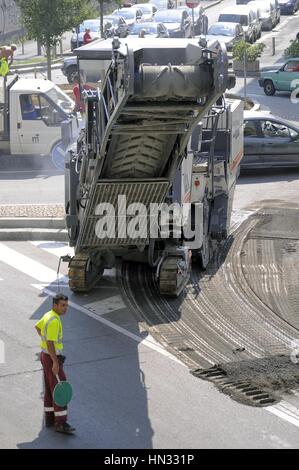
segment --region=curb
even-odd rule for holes
[[[11,70],[12,74],[9,75],[12,75],[18,73],[20,74],[25,73],[30,73],[36,71],[48,70],[47,69],[47,65],[37,66],[32,66],[34,65],[30,66],[11,68]],[[63,65],[61,61],[60,63],[52,65],[51,70],[54,70],[62,68]]]
[[[219,4],[223,1],[222,0],[218,0],[206,6],[203,6],[204,10],[206,10],[213,7],[214,6]]]
[[[2,217],[0,220],[0,230],[11,230],[26,229],[35,230],[39,229],[46,230],[50,229],[51,230],[65,230],[65,220],[62,218],[32,218],[20,217],[10,218]]]
[[[15,229],[0,229],[0,241],[38,241],[42,240],[45,241],[68,242],[68,234],[66,230],[46,229],[38,229],[30,228],[26,229],[20,228]]]

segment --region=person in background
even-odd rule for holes
[[[91,41],[92,43],[92,38],[90,34],[90,29],[88,28],[86,28],[85,33],[83,39],[83,44],[85,45],[90,43]]]
[[[73,81],[74,85],[73,92],[75,103],[74,112],[76,113],[81,112],[79,113],[84,114],[85,112],[85,104],[83,100],[82,99],[79,80],[79,76],[80,75],[76,74]]]
[[[29,95],[21,95],[20,98],[21,105],[22,115],[23,120],[33,120],[40,119],[40,116],[39,116],[37,111],[31,100]]]
[[[17,49],[17,46],[14,44],[10,45],[12,46],[2,46],[0,49],[0,60],[4,58],[7,60],[9,68],[12,65],[14,57],[14,54]]]

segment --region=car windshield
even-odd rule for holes
[[[86,29],[90,29],[92,33],[93,32],[98,32],[100,29],[100,21],[86,21],[80,25],[80,33],[85,32]]]
[[[181,13],[180,11],[176,11],[169,10],[165,11],[157,12],[155,16],[155,20],[156,22],[169,23],[180,23],[181,21]]]
[[[227,25],[219,24],[216,23],[209,28],[208,33],[210,35],[216,35],[229,36],[233,36],[235,33],[235,28],[232,26]]]
[[[115,14],[124,18],[125,19],[135,19],[136,14],[134,9],[129,10],[131,9],[124,10],[126,9],[121,9],[116,11],[115,10]]]
[[[152,13],[152,9],[151,6],[145,4],[143,5],[138,5],[138,9],[139,9],[145,14],[150,14]]]
[[[185,8],[186,9],[190,17],[192,17],[192,9],[194,12],[194,18],[197,19],[199,17],[200,13],[200,7],[197,7],[193,9],[189,8]],[[185,9],[183,8],[181,8],[181,9]]]
[[[153,24],[144,24],[140,23],[138,24],[134,24],[134,25],[130,33],[130,35],[139,35],[140,31],[143,30],[145,31],[145,34],[155,34],[157,31],[157,25]]]
[[[248,24],[248,19],[247,15],[231,14],[221,14],[219,17],[219,21],[228,22],[240,23],[243,26],[247,26]]]
[[[151,2],[150,3],[158,7],[163,8],[167,8],[167,0],[151,0]]]
[[[47,94],[51,100],[57,104],[60,108],[62,108],[64,112],[68,114],[72,113],[74,106],[74,104],[72,100],[65,94],[61,92],[56,88],[52,88]]]
[[[104,17],[104,21],[112,23],[114,25],[118,25],[119,19],[119,17],[117,16],[111,16],[109,17]]]

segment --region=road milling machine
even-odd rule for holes
[[[76,292],[88,292],[99,280],[105,269],[112,269],[118,260],[147,263],[154,271],[162,295],[178,296],[189,280],[192,260],[206,267],[214,250],[214,245],[227,237],[234,190],[243,148],[242,131],[243,109],[240,101],[226,102],[223,96],[225,90],[234,86],[234,77],[229,71],[225,47],[216,42],[207,43],[204,39],[115,39],[90,44],[77,50],[81,79],[84,83],[86,107],[86,124],[77,143],[68,150],[66,158],[66,221],[71,246],[75,246],[75,256],[65,261],[69,261],[69,287]],[[88,74],[100,81],[87,87]]]

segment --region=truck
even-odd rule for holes
[[[61,123],[67,120],[70,124],[72,137],[74,140],[78,137],[81,127],[80,119],[73,113],[74,107],[74,101],[51,81],[42,79],[22,78],[15,76],[9,82],[4,78],[0,92],[0,152],[22,155],[48,155],[61,156],[61,160],[64,160],[61,135]]]
[[[66,155],[65,184],[65,206],[70,245],[74,247],[75,256],[63,258],[69,263],[69,286],[75,292],[87,292],[99,281],[105,270],[113,268],[118,261],[146,263],[154,271],[160,293],[167,296],[179,296],[190,278],[192,262],[199,262],[206,268],[218,244],[228,236],[233,195],[243,150],[243,107],[240,101],[228,103],[223,97],[225,90],[234,86],[234,77],[229,71],[226,50],[216,40],[209,43],[204,39],[133,39],[104,41],[76,50],[84,71],[88,62],[90,69],[98,70],[101,76],[101,87],[84,91],[87,108],[86,125],[75,145],[71,145]]]

